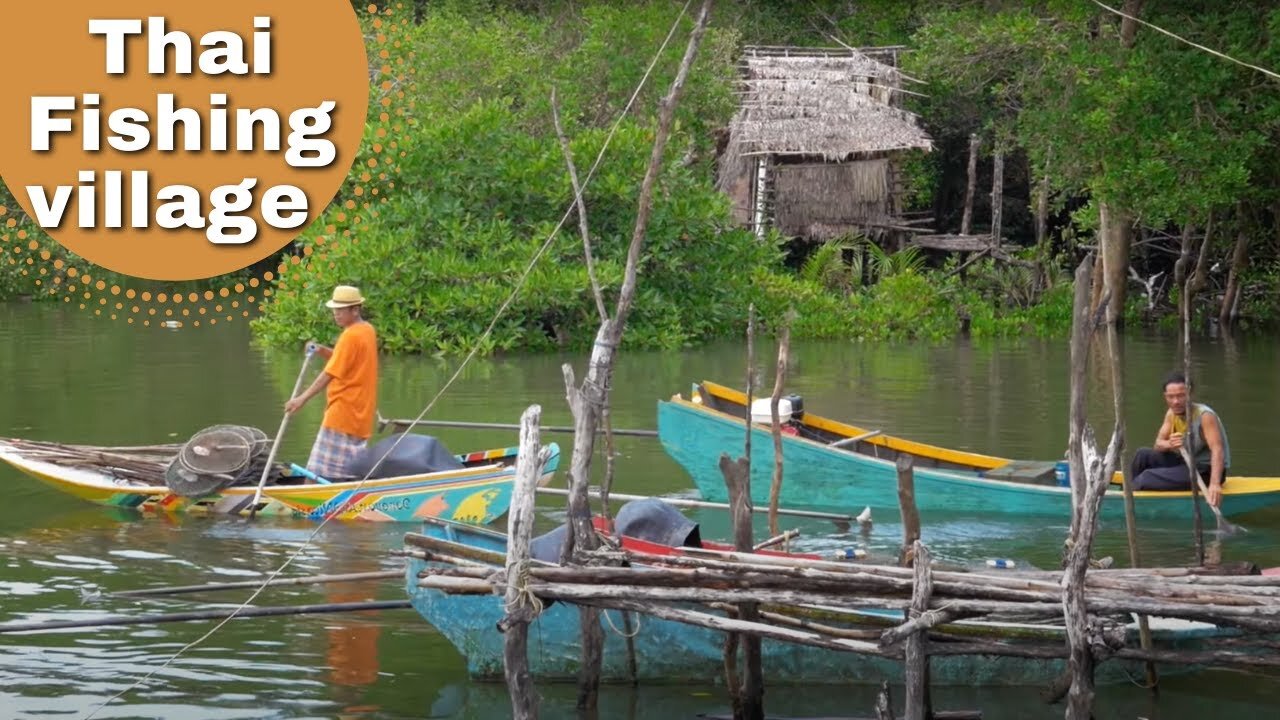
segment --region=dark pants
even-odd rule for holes
[[[1131,465],[1131,476],[1136,490],[1190,490],[1190,476],[1181,454],[1176,452],[1160,452],[1150,448],[1142,448],[1136,453]],[[1206,466],[1201,466],[1196,469],[1207,484],[1211,470]]]

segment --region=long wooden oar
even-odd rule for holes
[[[254,495],[248,519],[253,520],[258,509],[263,489],[270,474],[281,441],[285,433],[291,414],[287,410],[283,416],[280,426],[273,440],[272,445],[259,482]],[[296,397],[304,378],[307,369],[311,359],[316,352],[309,348],[305,354],[304,361],[300,370],[289,398]]]
[[[389,419],[378,417],[378,423],[381,430],[389,426],[396,428],[406,428],[416,426],[426,426],[477,429],[511,430],[518,431],[521,427],[517,424],[437,420]],[[655,430],[641,429],[614,429],[612,434],[642,437],[657,437],[659,433]],[[543,426],[539,429],[544,432],[571,433],[575,431],[573,427],[563,426]]]
[[[224,619],[230,617],[241,618],[309,614],[349,612],[409,608],[412,604],[407,600],[392,600],[283,606],[234,608],[230,607],[208,610],[135,616],[117,615],[91,619],[0,624],[0,634],[83,628]]]
[[[1207,488],[1190,454],[1188,449],[1185,445],[1180,448],[1180,452],[1189,470],[1190,474],[1195,480],[1198,485],[1201,496],[1206,498],[1206,504],[1214,514],[1217,520],[1219,531],[1228,534],[1247,531],[1246,529],[1225,519],[1220,508],[1207,501]]]
[[[264,581],[257,580],[194,585],[157,587],[113,592],[109,594],[116,597],[143,597],[163,595],[173,595],[275,586],[321,584],[399,578],[404,577],[404,570],[377,571],[287,578]]]

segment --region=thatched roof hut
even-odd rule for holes
[[[769,224],[789,235],[822,239],[879,224],[890,224],[898,210],[895,194],[895,154],[910,149],[931,150],[931,142],[912,113],[901,109],[903,75],[896,69],[898,48],[851,49],[747,48],[743,56],[742,103],[730,126],[729,142],[721,159],[720,188],[733,197],[737,219],[762,231]]]

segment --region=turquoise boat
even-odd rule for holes
[[[1065,520],[1070,517],[1071,488],[1058,480],[1055,461],[1021,461],[954,450],[919,443],[821,417],[803,410],[801,397],[792,396],[779,405],[790,407],[782,439],[784,471],[780,503],[788,507],[821,507],[856,512],[867,506],[892,516],[898,513],[896,461],[902,455],[912,456],[916,504],[922,515],[934,511],[1050,516]],[[658,403],[658,434],[665,451],[688,471],[704,499],[727,502],[727,491],[718,463],[722,453],[738,458],[743,453],[747,412],[745,394],[711,382],[697,384],[687,399],[680,395]],[[1229,477],[1223,487],[1222,512],[1236,516],[1280,503],[1280,477]],[[768,410],[757,407],[752,429],[751,486],[754,503],[767,504],[774,464],[774,451]],[[1193,507],[1189,491],[1135,491],[1136,515],[1142,519],[1190,520]],[[1123,473],[1117,473],[1102,503],[1102,517],[1123,520]]]
[[[425,522],[421,534],[406,534],[406,590],[413,607],[452,644],[465,659],[469,675],[476,680],[503,681],[504,637],[496,627],[505,614],[502,596],[451,595],[419,585],[419,575],[433,563],[412,556],[424,536],[439,541],[435,546],[442,552],[491,565],[496,572],[504,566],[507,536],[474,526],[435,519]],[[723,680],[723,633],[705,628],[642,615],[630,618],[636,662],[634,679],[630,671],[624,619],[618,611],[606,611],[602,621],[605,639],[601,680],[607,682],[714,684]],[[762,657],[770,682],[790,684],[873,684],[902,681],[901,663],[893,659],[817,648],[766,639],[762,640]],[[944,685],[1023,686],[1044,685],[1060,677],[1066,660],[984,656],[938,655],[931,657],[931,682]],[[574,605],[555,601],[530,625],[528,647],[529,672],[539,681],[575,681],[579,666],[579,611]],[[1221,636],[1225,631],[1208,624],[1169,619],[1152,618],[1152,629],[1157,648],[1195,648],[1203,638]],[[1098,665],[1095,678],[1098,683],[1127,682],[1143,673],[1142,662],[1112,659]],[[865,621],[862,627],[882,628],[902,623],[902,611],[851,611],[846,609],[820,608],[827,614],[833,611]],[[1066,643],[1063,627],[1052,625],[1001,623],[1002,629],[1017,628],[1018,633],[1043,645],[1046,639]],[[979,633],[985,623],[960,621],[945,628],[956,634]],[[1162,675],[1193,668],[1160,666]],[[1137,630],[1135,622],[1126,630],[1136,646]],[[652,553],[653,543],[639,543]]]

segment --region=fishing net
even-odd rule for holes
[[[206,428],[196,433],[182,447],[165,469],[165,484],[175,493],[189,498],[207,495],[232,485],[258,481],[265,466],[271,442],[264,432],[254,427],[224,424]]]

